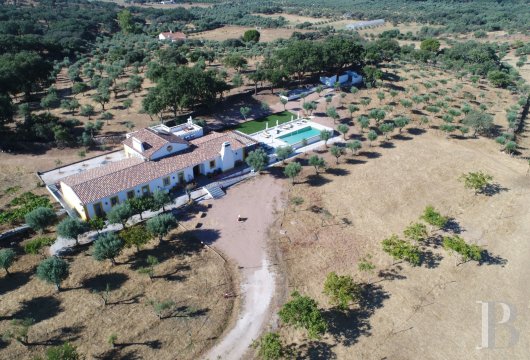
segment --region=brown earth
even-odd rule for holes
[[[106,358],[126,357],[168,359],[194,359],[212,344],[230,322],[234,300],[222,295],[233,291],[232,267],[217,254],[202,246],[188,230],[172,232],[165,241],[153,240],[137,254],[135,250],[128,249],[117,258],[118,265],[112,267],[110,262],[97,263],[86,251],[67,259],[70,264],[70,275],[63,285],[64,290],[56,294],[52,285],[44,283],[34,275],[36,265],[44,258],[39,255],[23,255],[19,250],[19,257],[11,269],[12,277],[6,277],[3,272],[0,278],[0,334],[12,328],[11,319],[34,318],[36,323],[29,331],[29,346],[25,347],[15,341],[0,343],[0,359],[23,359],[43,353],[49,346],[71,341],[86,358],[102,356]],[[158,301],[173,300],[178,311],[173,317],[159,320],[150,304],[151,300]],[[137,272],[138,267],[145,266],[145,260],[148,255],[155,255],[161,263],[155,267],[155,277],[151,282],[147,276]],[[112,287],[109,304],[104,306],[102,298],[93,291],[104,291],[107,283]],[[116,347],[112,350],[107,339],[113,334],[117,335]],[[185,227],[191,227],[193,222],[184,222]]]
[[[529,343],[527,302],[529,294],[525,284],[529,281],[528,272],[523,271],[530,249],[527,242],[530,192],[527,160],[500,153],[498,144],[487,138],[445,137],[436,127],[441,123],[437,115],[430,119],[435,128],[426,130],[415,125],[399,134],[395,132],[387,143],[381,139],[371,148],[366,141],[359,156],[344,155],[338,164],[323,148],[316,153],[324,156],[329,166],[326,172],[317,176],[313,168],[306,165],[295,186],[289,186],[289,199],[303,198],[303,205],[291,205],[275,231],[277,242],[282,249],[289,291],[297,290],[316,299],[330,322],[329,332],[320,340],[307,340],[304,332],[282,325],[279,331],[289,349],[302,358],[375,359],[404,359],[417,358],[420,352],[423,359],[483,359],[526,358]],[[451,230],[434,233],[432,243],[423,247],[425,258],[422,267],[413,268],[404,263],[395,263],[381,248],[380,241],[394,233],[400,235],[406,226],[418,219],[425,207],[430,204],[453,220]],[[517,319],[512,311],[513,324],[520,335],[517,344],[511,345],[508,327],[497,326],[497,348],[477,350],[481,343],[481,305],[476,301],[496,301],[511,304],[518,310]],[[352,276],[366,284],[362,305],[343,313],[333,310],[326,296],[322,294],[325,277],[331,271]],[[489,255],[480,266],[473,262],[455,266],[455,258],[440,247],[441,236],[459,233],[466,241],[483,246]],[[513,104],[517,97],[483,84],[478,84],[484,95],[476,100],[485,104],[499,126],[505,127],[504,109]],[[457,180],[463,173],[481,170],[493,175],[496,186],[490,195],[475,195]],[[359,261],[369,256],[377,268],[366,274],[358,270]],[[463,88],[450,94],[457,99],[464,91],[478,93],[477,86],[464,81]],[[361,139],[358,128],[354,127],[346,137]],[[319,116],[316,121],[333,126],[333,120]],[[494,312],[499,322],[503,313],[498,304]],[[311,153],[296,160],[305,165]],[[382,107],[376,98],[369,107]],[[446,89],[462,81],[451,80]],[[326,110],[322,101],[317,112]],[[343,123],[350,114],[342,112]],[[413,82],[410,68],[406,77]],[[436,77],[448,75],[434,71]],[[339,107],[337,95],[332,103]],[[292,111],[301,105],[293,103]],[[524,155],[529,149],[521,148]]]

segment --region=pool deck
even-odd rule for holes
[[[276,126],[267,129],[250,135],[254,139],[268,146],[275,148],[283,146],[288,146],[289,144],[278,137],[280,137],[295,132],[306,127],[310,126],[315,129],[320,130],[327,130],[333,132],[333,129],[314,122],[307,118],[298,118],[286,123]],[[296,147],[296,144],[291,144],[291,146]]]

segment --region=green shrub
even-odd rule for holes
[[[38,237],[27,242],[24,246],[24,250],[26,254],[39,254],[41,249],[47,246],[51,246],[54,242],[55,241],[53,238],[47,237]]]

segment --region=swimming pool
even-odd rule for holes
[[[308,126],[301,129],[292,132],[281,136],[277,137],[290,145],[292,145],[300,142],[304,139],[307,139],[320,135],[320,130],[310,127],[312,126]]]

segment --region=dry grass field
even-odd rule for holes
[[[2,272],[0,279],[0,334],[10,329],[12,319],[33,318],[36,324],[29,330],[30,346],[26,347],[14,341],[0,343],[0,359],[26,359],[42,353],[50,346],[70,340],[86,358],[120,358],[195,359],[205,350],[209,348],[226,327],[231,319],[234,300],[224,298],[223,294],[232,291],[234,282],[231,266],[213,252],[207,249],[183,231],[174,231],[161,244],[154,240],[138,253],[132,249],[127,249],[117,259],[118,265],[113,266],[108,262],[98,263],[85,251],[67,258],[70,265],[70,275],[63,285],[63,291],[56,293],[53,287],[37,279],[34,274],[36,265],[44,258],[39,255],[20,255],[11,270],[12,276],[8,277]],[[149,301],[174,300],[177,311],[171,317],[159,320]],[[147,255],[155,255],[161,263],[156,266],[153,280],[136,271],[144,265]],[[104,292],[108,283],[110,288],[109,302],[105,307],[102,297],[95,292]],[[116,346],[112,349],[107,340],[113,334],[117,335]]]
[[[254,27],[232,26],[223,26],[223,27],[190,35],[190,39],[197,39],[221,41],[233,38],[240,38],[246,30],[255,29]],[[276,29],[270,28],[261,28],[259,31],[261,35],[260,38],[260,42],[268,42],[280,39],[289,39],[294,31],[302,32],[307,32],[308,30],[277,28]]]
[[[412,128],[380,146],[365,147],[357,157],[346,155],[337,166],[333,157],[324,154],[330,169],[317,177],[312,167],[305,167],[299,183],[289,188],[289,198],[302,197],[303,205],[290,205],[276,230],[277,241],[283,252],[290,291],[297,290],[318,300],[330,321],[330,331],[319,341],[302,341],[304,333],[283,326],[280,331],[286,342],[301,357],[351,359],[415,359],[420,350],[423,359],[474,358],[525,358],[530,338],[521,335],[519,343],[507,350],[475,350],[481,340],[481,317],[479,301],[504,301],[519,307],[522,315],[514,322],[521,334],[528,333],[525,310],[529,294],[527,290],[528,273],[523,271],[530,249],[526,239],[529,229],[530,177],[525,176],[528,166],[526,162],[499,152],[496,144],[487,139],[446,139],[435,131]],[[423,210],[430,203],[453,220],[453,229],[468,242],[482,245],[493,258],[479,266],[469,263],[455,267],[455,259],[437,245],[425,246],[426,257],[422,267],[413,268],[403,263],[394,264],[391,258],[382,252],[380,241],[393,233],[400,234],[409,223],[416,221]],[[367,282],[364,304],[345,313],[333,311],[322,292],[325,275],[331,271],[354,276],[357,280]],[[500,190],[491,196],[475,195],[457,180],[463,172],[482,170],[492,174]],[[371,273],[361,273],[357,268],[359,260],[369,255],[377,268]],[[500,329],[497,340],[499,347],[506,346],[506,333]],[[437,239],[446,233],[436,232],[433,236]],[[298,160],[304,164],[310,154]]]

